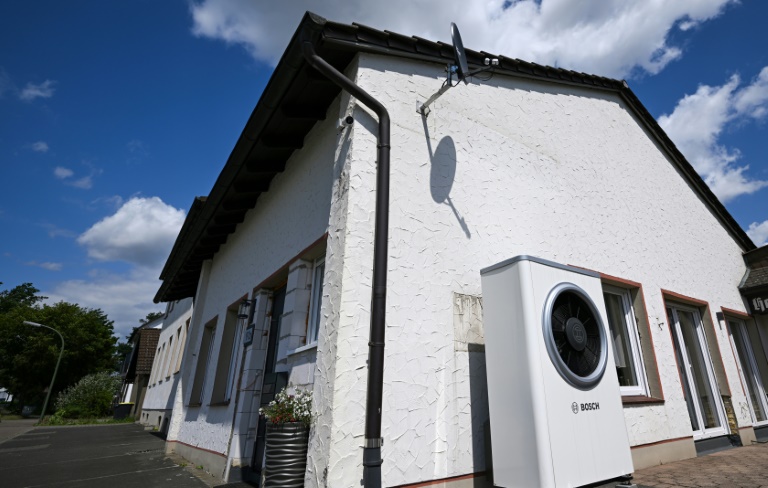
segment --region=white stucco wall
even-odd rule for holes
[[[176,368],[179,360],[179,353],[183,356],[186,336],[186,323],[192,316],[192,299],[188,298],[174,303],[169,313],[163,318],[161,331],[157,348],[161,349],[165,346],[166,353],[162,357],[156,354],[148,387],[144,399],[140,421],[143,424],[160,428],[165,417],[170,415],[172,409],[179,378]]]
[[[386,358],[383,415],[384,485],[389,486],[483,471],[485,464],[477,439],[487,415],[481,402],[469,402],[483,386],[471,372],[481,370],[482,357],[454,347],[454,293],[481,296],[479,269],[516,255],[528,254],[609,274],[642,283],[666,402],[656,406],[636,406],[624,409],[632,445],[692,435],[675,363],[661,288],[709,302],[712,315],[722,307],[744,310],[737,286],[745,270],[740,249],[616,95],[501,76],[451,89],[434,104],[426,124],[415,108],[441,87],[444,68],[388,57],[362,55],[356,81],[389,109],[392,122],[392,156]],[[321,336],[315,386],[321,422],[313,439],[309,484],[324,486],[356,486],[361,478],[374,213],[376,136],[376,117],[357,105],[346,166],[336,176],[328,246],[344,254],[328,258],[325,301],[326,331]],[[715,324],[718,341],[740,425],[750,424],[738,406],[744,400],[727,337]]]
[[[305,139],[305,149],[296,152],[288,162],[285,171],[277,175],[271,183],[269,191],[261,195],[255,208],[247,213],[244,220],[210,261],[205,263],[196,298],[194,315],[188,339],[189,347],[183,370],[183,394],[177,396],[169,440],[227,457],[235,407],[235,393],[228,405],[210,406],[207,399],[210,399],[224,321],[228,307],[246,295],[250,297],[254,287],[287,264],[310,245],[323,237],[328,227],[331,197],[332,175],[337,137],[334,112],[326,121],[318,123]],[[218,325],[214,342],[214,355],[209,362],[203,405],[196,407],[188,406],[204,324],[217,317]],[[242,352],[242,346],[235,361],[239,368]],[[311,365],[314,365],[314,352],[308,352],[303,356],[312,355]],[[246,369],[251,369],[262,366],[246,365]],[[213,472],[217,476],[222,476],[223,472]]]

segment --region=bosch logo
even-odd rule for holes
[[[574,338],[578,343],[582,343],[585,342],[585,331],[583,327],[584,326],[578,326],[574,328],[573,332]]]
[[[571,405],[571,409],[574,414],[576,414],[580,411],[584,412],[585,411],[592,411],[599,410],[600,408],[599,402],[593,402],[583,403],[579,404],[574,401]]]

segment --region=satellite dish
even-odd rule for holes
[[[466,85],[468,83],[466,79],[469,73],[466,54],[458,27],[455,23],[451,23],[451,33],[454,50],[457,73],[458,79],[464,81]]]

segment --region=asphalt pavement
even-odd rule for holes
[[[60,487],[95,488],[152,488],[156,487],[205,488],[209,486],[189,471],[195,468],[182,466],[165,457],[163,439],[153,433],[145,431],[143,426],[134,424],[118,424],[98,426],[68,427],[33,427],[28,421],[4,421],[0,425],[0,486],[4,488]]]
[[[219,486],[221,482],[177,458],[166,458],[164,451],[164,440],[154,433],[146,431],[142,425],[132,424],[74,427],[34,427],[35,419],[0,421],[0,488],[61,487],[108,488],[153,488],[158,487],[203,488]],[[768,487],[768,444],[755,444],[682,461],[635,471],[633,480],[639,488],[728,487]],[[230,488],[249,486],[242,483],[225,485]],[[603,486],[613,488],[616,483]]]

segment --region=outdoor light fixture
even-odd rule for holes
[[[50,396],[57,374],[64,350],[64,345],[65,343],[63,337],[60,332],[53,328],[45,325],[29,321],[23,321],[24,324],[36,327],[41,327],[49,329],[57,333],[60,338],[62,343],[60,352],[49,388],[48,389],[42,410],[39,421],[39,423],[42,423],[47,407]]]
[[[238,319],[245,320],[249,318],[250,313],[250,309],[254,301],[254,300],[243,299],[239,306],[238,315]]]

